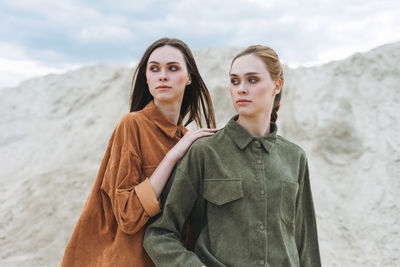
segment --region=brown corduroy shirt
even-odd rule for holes
[[[173,124],[159,111],[152,101],[142,110],[125,114],[118,123],[111,136],[95,182],[67,246],[61,263],[62,267],[83,266],[133,266],[137,267],[154,265],[143,248],[143,238],[147,221],[160,212],[160,204],[148,179],[169,150],[176,144],[187,131],[180,118],[178,125]]]

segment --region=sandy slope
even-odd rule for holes
[[[400,120],[400,42],[380,47],[363,54],[356,54],[344,60],[310,68],[284,69],[286,77],[282,107],[278,120],[280,134],[302,146],[308,154],[314,198],[317,214],[323,266],[400,266],[400,230]],[[0,266],[57,266],[69,237],[95,177],[109,137],[119,118],[127,111],[132,69],[114,66],[98,65],[59,75],[51,75],[27,81],[14,88],[0,89],[0,225]],[[201,73],[212,92],[219,126],[223,126],[234,112],[230,104],[228,71],[231,59],[238,50],[223,47],[200,50],[195,53]]]

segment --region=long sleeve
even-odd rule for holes
[[[298,251],[300,263],[300,266],[309,267],[316,267],[321,266],[321,264],[318,241],[316,220],[311,190],[307,160],[304,155],[300,169],[300,183],[297,202],[296,213],[296,243]]]
[[[160,205],[149,179],[167,152],[181,139],[181,135],[176,133],[178,128],[183,133],[187,132],[180,121],[178,125],[169,121],[157,108],[152,100],[141,110],[124,114],[117,124],[111,135],[94,184],[72,234],[65,251],[61,266],[65,267],[86,266],[128,266],[147,267],[155,266],[143,248],[143,239],[146,227],[151,219],[153,220],[160,211]]]
[[[189,216],[196,201],[198,192],[190,180],[195,177],[189,177],[186,173],[176,169],[172,174],[170,178],[173,182],[160,217],[146,229],[144,241],[144,247],[154,263],[158,266],[189,266],[198,267],[203,265],[195,253],[185,249],[179,239],[179,235],[185,222]],[[184,160],[189,156],[185,156]]]
[[[103,201],[104,208],[112,209],[112,212],[121,230],[128,234],[134,234],[146,224],[150,217],[154,216],[160,212],[160,206],[151,184],[147,178],[142,177],[141,170],[142,161],[140,155],[138,131],[132,122],[122,118],[115,130],[113,134],[112,144],[109,148],[109,158],[104,173],[103,181],[101,187],[102,194],[104,198],[109,198],[109,202],[112,206],[107,205],[107,201]]]

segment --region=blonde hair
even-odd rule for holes
[[[232,59],[231,68],[236,59],[243,56],[252,54],[260,58],[264,62],[271,77],[273,81],[278,81],[280,78],[283,87],[283,70],[278,56],[275,51],[271,48],[266,46],[258,45],[252,45],[242,51]],[[282,92],[282,88],[279,94],[275,95],[272,112],[271,113],[271,122],[276,123],[277,117],[278,117],[277,113],[280,107],[280,103]]]

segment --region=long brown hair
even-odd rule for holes
[[[271,48],[266,46],[258,45],[252,45],[245,49],[233,58],[231,65],[231,68],[236,59],[243,56],[247,55],[252,54],[258,57],[263,61],[266,66],[269,73],[273,81],[277,81],[280,79],[282,82],[282,87],[283,87],[284,78],[283,77],[283,70],[278,56],[276,52]],[[272,112],[271,113],[271,122],[276,123],[278,115],[277,113],[280,107],[280,103],[282,92],[282,88],[281,89],[280,93],[275,95]]]
[[[130,101],[130,111],[137,111],[143,109],[153,98],[150,93],[149,88],[146,82],[146,69],[148,60],[152,52],[156,49],[167,45],[178,49],[181,51],[184,57],[191,80],[191,84],[186,86],[181,106],[180,114],[183,119],[187,114],[188,116],[186,123],[185,121],[185,126],[189,124],[190,122],[195,121],[198,127],[202,127],[202,111],[207,127],[211,128],[215,128],[216,126],[214,111],[211,98],[208,90],[199,72],[190,48],[181,40],[173,38],[163,38],[156,41],[147,48],[139,63],[133,76]]]

